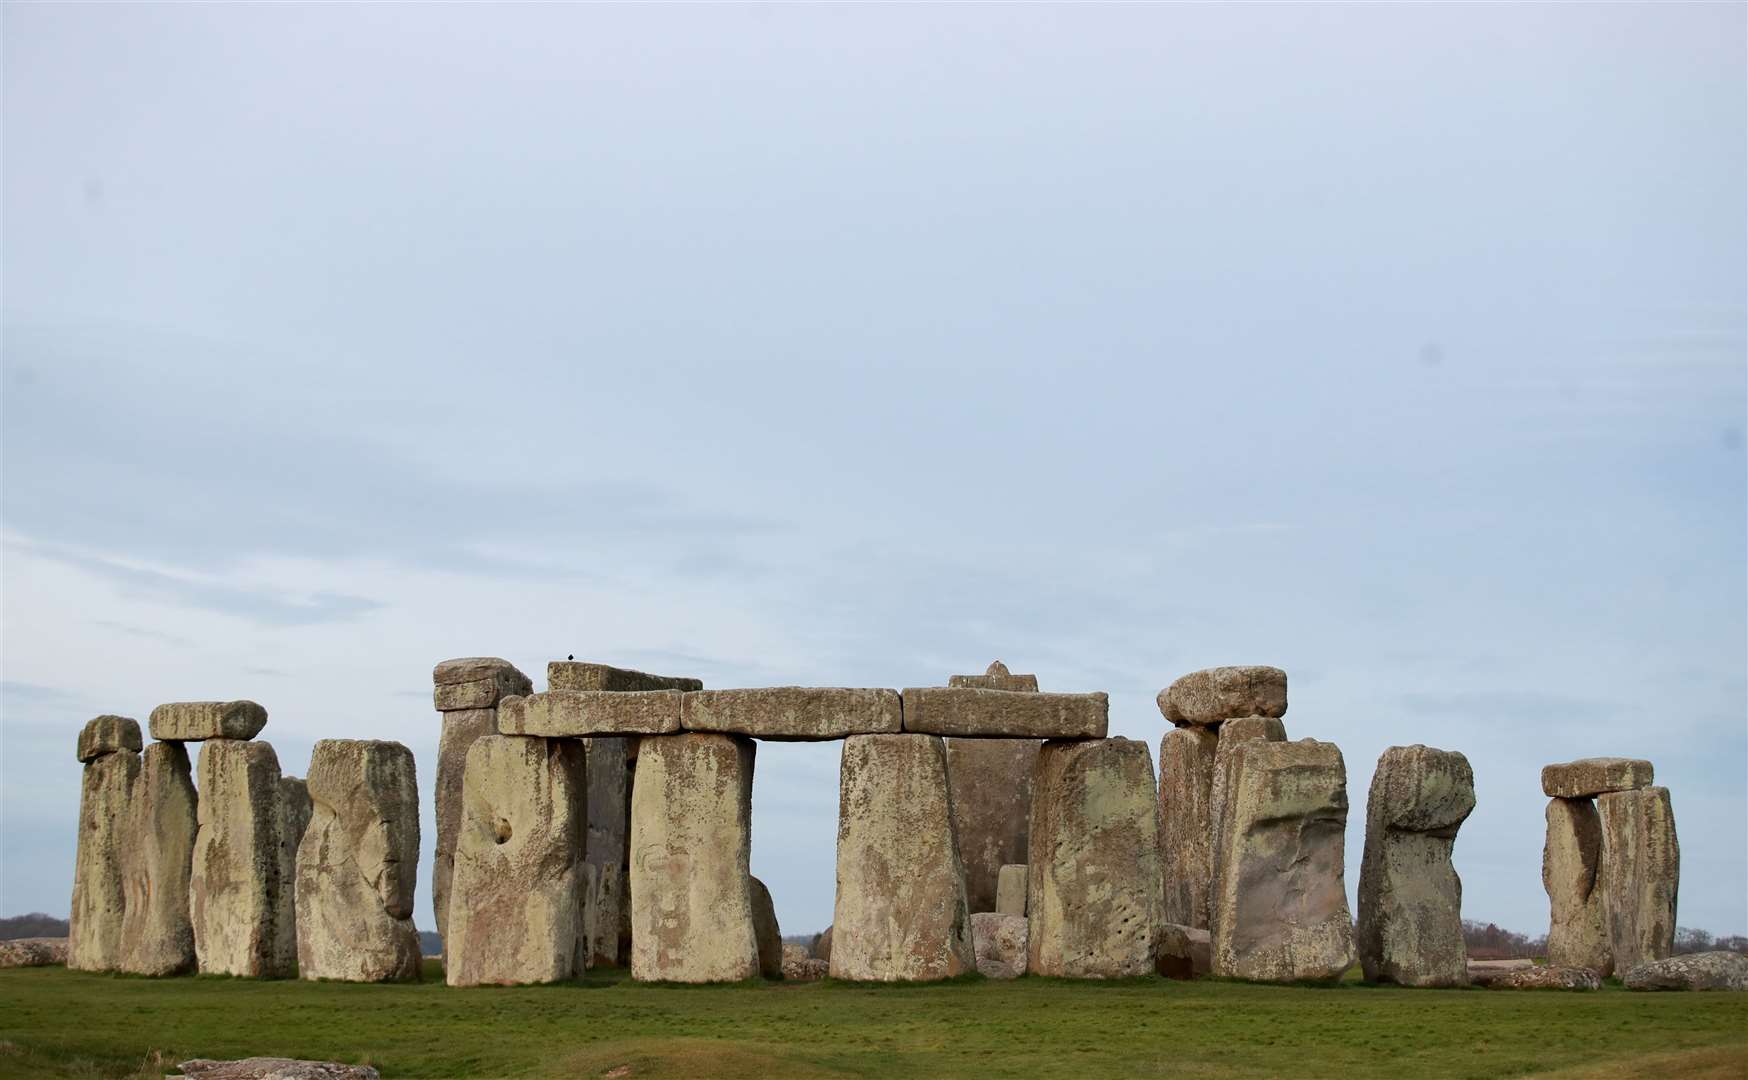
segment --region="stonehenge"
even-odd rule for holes
[[[625,965],[629,943],[629,828],[630,782],[627,738],[603,736],[584,739],[587,783],[585,862],[593,869],[584,917],[590,964]]]
[[[1002,868],[1026,859],[1033,776],[1040,739],[951,738],[946,741],[948,789],[954,810],[954,833],[965,872],[968,907],[972,913],[1001,910],[998,893]],[[1014,693],[1036,693],[1039,685],[1035,674],[1012,675],[1000,660],[991,663],[984,674],[949,676],[948,687],[981,689]],[[1019,887],[1023,898],[1023,876]]]
[[[295,872],[284,837],[286,826],[279,765],[272,746],[264,742],[224,737],[203,742],[198,762],[198,830],[193,849],[189,908],[200,972],[271,978],[291,976],[295,970],[297,955],[292,888]]]
[[[101,971],[120,970],[122,951],[122,927],[127,909],[124,866],[132,840],[129,831],[132,795],[140,774],[140,734],[137,722],[118,716],[100,716],[87,723],[77,739],[77,757],[83,764],[74,885],[69,919],[68,968],[76,970]]]
[[[124,877],[125,911],[122,927],[120,971],[161,977],[195,971],[197,960],[190,911],[191,864],[197,833],[197,796],[187,749],[179,742],[156,742],[145,749],[130,814],[133,826]]]

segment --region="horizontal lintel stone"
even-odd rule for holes
[[[149,716],[149,730],[153,738],[162,741],[201,741],[211,739],[253,739],[264,727],[268,718],[266,708],[252,701],[237,700],[225,702],[213,701],[168,703],[157,706]]]
[[[694,691],[703,689],[702,681],[695,678],[655,675],[593,662],[569,661],[550,661],[547,667],[548,690],[605,691],[622,692],[664,690]]]
[[[695,691],[684,695],[681,722],[683,730],[735,734],[768,740],[833,740],[861,734],[896,734],[902,730],[900,693],[884,688],[771,687]]]
[[[1108,730],[1108,696],[1104,693],[1014,693],[1010,691],[965,687],[930,687],[904,689],[904,731],[959,737],[1026,738],[1105,738]]]
[[[617,691],[595,690],[552,690],[541,693],[503,699],[498,710],[499,734],[550,737],[577,737],[603,735],[669,734],[680,731],[682,692],[675,690]]]
[[[532,693],[532,681],[508,661],[494,657],[470,657],[443,661],[434,667],[433,676],[435,709],[444,712],[495,707],[505,697]]]
[[[1541,780],[1544,793],[1551,798],[1583,798],[1611,792],[1631,790],[1651,786],[1655,777],[1652,763],[1646,760],[1609,757],[1599,757],[1546,765],[1542,769]]]

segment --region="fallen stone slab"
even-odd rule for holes
[[[131,814],[141,767],[141,754],[131,749],[118,749],[92,757],[82,768],[74,883],[69,918],[69,969],[89,971],[119,971],[123,957],[122,934],[127,906],[126,874],[132,854],[135,835]]]
[[[956,675],[949,677],[948,687],[1003,690],[1013,692],[1037,692],[1039,688],[1036,674],[1013,675],[1002,661],[997,660],[991,663],[983,675]]]
[[[68,963],[68,938],[35,937],[29,938],[0,940],[0,968],[33,967]]]
[[[712,732],[775,740],[834,740],[860,734],[901,732],[901,698],[896,690],[873,688],[774,687],[686,692],[682,705],[681,726],[685,731]]]
[[[1505,973],[1486,983],[1488,989],[1503,990],[1546,990],[1591,991],[1601,989],[1601,979],[1594,971],[1584,968],[1548,965],[1521,968]]]
[[[435,779],[435,820],[436,832],[432,877],[433,909],[438,933],[447,937],[449,902],[455,849],[463,811],[463,786],[468,753],[475,741],[484,736],[497,734],[497,709],[487,708],[443,712]]]
[[[1602,836],[1597,882],[1615,970],[1620,972],[1670,956],[1673,951],[1680,872],[1680,851],[1668,788],[1662,786],[1601,794],[1596,801]]]
[[[1161,864],[1163,876],[1163,916],[1166,923],[1206,928],[1213,867],[1211,800],[1219,733],[1211,728],[1188,726],[1169,729],[1161,738],[1158,763]]]
[[[1714,951],[1670,957],[1642,964],[1627,970],[1620,978],[1627,989],[1642,991],[1735,991],[1748,990],[1748,956],[1726,951]]]
[[[1028,959],[1027,936],[1027,919],[1022,915],[1011,915],[992,912],[983,912],[970,915],[976,967],[979,973],[990,979],[1012,979],[1025,975]]]
[[[504,699],[497,710],[499,732],[505,734],[551,737],[579,737],[601,735],[669,734],[681,730],[682,692],[673,690],[627,691],[561,690]]]
[[[372,1067],[331,1062],[265,1057],[228,1061],[198,1059],[182,1062],[177,1066],[183,1076],[203,1080],[379,1080],[380,1073]]]
[[[200,972],[264,978],[290,977],[296,966],[295,910],[293,900],[294,867],[285,863],[284,820],[279,764],[271,744],[219,737],[203,744],[198,765],[197,834],[192,856],[190,912]]]
[[[497,657],[471,657],[443,661],[433,669],[434,707],[441,712],[493,708],[505,697],[531,694],[533,688],[530,678],[507,661]]]
[[[1028,864],[1028,973],[1073,978],[1115,978],[1148,975],[1155,971],[1155,933],[1161,921],[1161,877],[1158,860],[1157,805],[1150,749],[1146,743],[1120,738],[1047,742],[1039,753]]]
[[[758,951],[759,972],[762,977],[769,979],[782,979],[785,950],[772,899],[768,889],[760,879],[753,877],[750,881],[754,928]]]
[[[237,700],[222,702],[214,701],[169,703],[160,705],[153,710],[149,719],[150,733],[154,739],[162,741],[201,741],[213,739],[253,740],[264,727],[268,718],[266,709],[253,701]]]
[[[1651,786],[1654,776],[1654,770],[1651,762],[1645,760],[1608,757],[1575,760],[1571,762],[1545,765],[1541,773],[1542,789],[1548,797],[1569,798],[1586,798],[1610,792],[1631,790]]]
[[[1534,960],[1526,958],[1514,958],[1495,960],[1468,960],[1466,966],[1468,978],[1472,986],[1489,987],[1493,981],[1519,970],[1536,966]]]
[[[813,981],[829,977],[829,963],[823,959],[811,958],[790,959],[786,958],[783,964],[783,976],[784,980],[805,981]]]
[[[1054,693],[1022,693],[976,688],[930,687],[903,690],[903,731],[965,738],[1104,739],[1108,726],[1108,696],[1102,692],[1082,694]]]
[[[995,906],[996,913],[1014,915],[1026,915],[1027,873],[1027,864],[1009,864],[1000,867]]]
[[[132,836],[124,862],[125,912],[122,925],[120,970],[141,975],[164,976],[194,972],[198,964],[190,912],[190,891],[193,853],[198,833],[198,800],[187,748],[180,742],[157,742],[145,749],[128,822]]]
[[[953,834],[945,747],[940,737],[914,734],[855,735],[844,741],[840,769],[840,808],[837,849],[837,884],[829,967],[833,978],[874,981],[917,981],[945,979],[976,969],[963,872]]]
[[[576,661],[551,661],[547,666],[548,690],[629,692],[663,690],[694,691],[703,689],[702,681],[695,678],[657,675],[596,663]]]
[[[953,813],[953,831],[964,871],[968,908],[972,912],[998,910],[999,876],[1003,866],[1027,859],[1027,843],[1035,767],[1041,742],[1034,739],[946,739],[947,778]]]
[[[1542,881],[1550,902],[1550,926],[1547,942],[1547,959],[1551,966],[1584,968],[1606,977],[1615,969],[1598,878],[1602,855],[1601,823],[1593,800],[1552,798],[1545,811],[1546,830],[1542,866]]]
[[[1266,666],[1228,666],[1201,670],[1181,677],[1157,694],[1157,703],[1165,718],[1175,724],[1215,725],[1231,719],[1253,716],[1281,718],[1287,710],[1287,675],[1282,669]]]
[[[126,750],[138,753],[142,748],[141,732],[137,721],[130,718],[113,715],[101,715],[87,722],[81,730],[77,742],[77,761],[88,763],[105,754]]]
[[[1212,969],[1212,951],[1211,932],[1205,929],[1177,924],[1166,923],[1160,927],[1157,951],[1157,973],[1168,978],[1185,980],[1208,975]]]

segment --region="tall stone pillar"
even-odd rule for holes
[[[1546,831],[1542,868],[1543,886],[1550,900],[1551,920],[1547,943],[1547,960],[1551,966],[1584,968],[1605,976],[1613,971],[1612,952],[1603,910],[1603,894],[1597,887],[1601,855],[1601,826],[1593,799],[1587,798],[1551,798],[1545,811]]]
[[[1034,772],[1041,740],[1033,739],[981,738],[950,738],[946,740],[947,777],[953,808],[953,829],[964,871],[967,900],[970,912],[994,912],[1001,866],[1023,863],[1026,859]],[[1013,675],[1000,660],[991,663],[983,675],[951,675],[948,686],[1026,693],[1038,692],[1038,679],[1032,674]]]
[[[123,931],[127,907],[126,869],[132,842],[132,806],[141,768],[141,733],[136,720],[107,714],[87,722],[77,739],[77,757],[83,764],[75,875],[69,919],[68,967],[75,970],[104,971],[121,969],[124,954]]]
[[[1672,954],[1676,924],[1680,854],[1668,788],[1647,787],[1634,790],[1604,793],[1596,797],[1602,837],[1602,854],[1598,877],[1615,971],[1623,973],[1650,961],[1664,959]]]
[[[193,853],[198,831],[198,801],[188,752],[180,742],[156,742],[145,749],[132,812],[133,837],[126,879],[127,910],[123,930],[122,971],[158,976],[193,972],[198,964],[190,912],[190,887]]]
[[[226,738],[205,742],[199,756],[198,831],[193,853],[190,892],[191,917],[200,970],[205,973],[271,978],[292,976],[296,962],[295,915],[292,878],[284,864],[284,819],[278,760],[271,746],[264,742]]]

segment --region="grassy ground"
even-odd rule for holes
[[[1202,1077],[1508,1077],[1748,1077],[1748,993],[1669,994],[1395,990],[1347,984],[1331,988],[1272,987],[1213,981],[1093,983],[1037,979],[906,986],[868,986],[828,982],[693,988],[637,985],[612,972],[564,986],[451,990],[431,963],[427,983],[405,986],[243,981],[213,976],[160,980],[76,973],[57,968],[0,970],[0,1077],[156,1076],[185,1058],[277,1055],[370,1063],[389,1076],[721,1077],[962,1076],[979,1078],[1167,1075]]]

